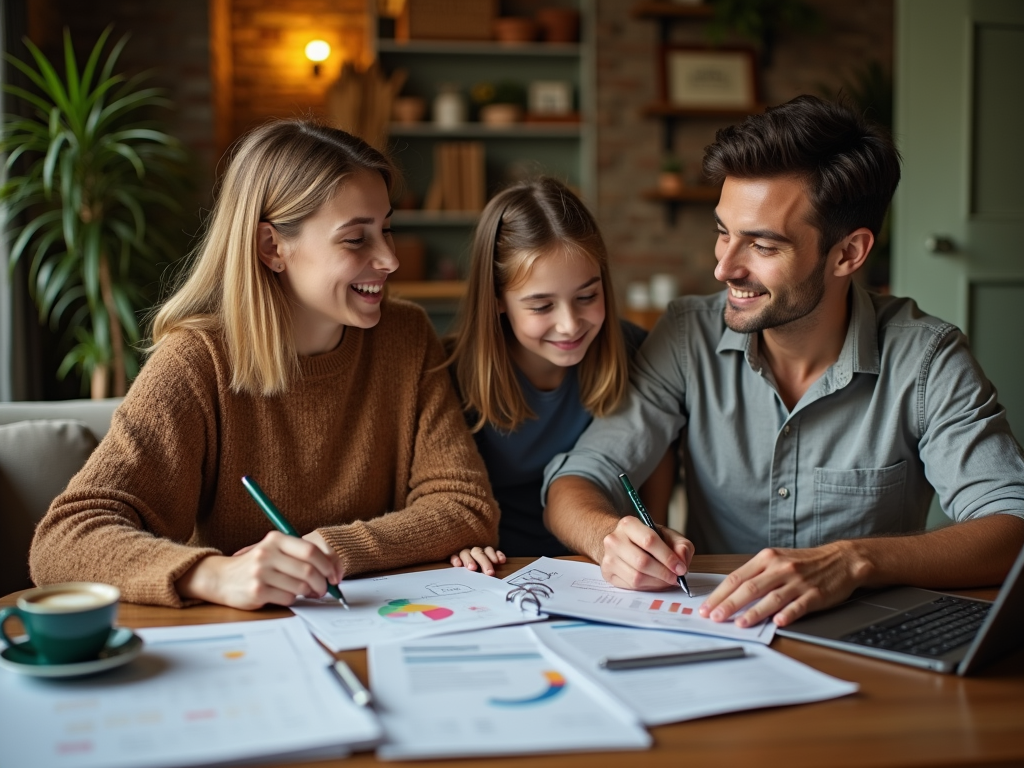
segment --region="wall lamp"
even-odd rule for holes
[[[318,77],[320,75],[321,63],[329,57],[331,52],[331,47],[325,40],[311,40],[305,47],[305,55],[313,64],[313,74]]]

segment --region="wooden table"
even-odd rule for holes
[[[527,760],[532,768],[600,768],[623,765],[691,767],[709,766],[841,768],[847,766],[1024,766],[1024,652],[1020,652],[984,670],[981,676],[966,679],[923,671],[835,651],[779,637],[772,647],[821,671],[861,685],[858,694],[826,702],[731,714],[651,728],[655,744],[649,752],[568,755],[422,762],[388,763],[397,766],[519,766]],[[286,608],[268,608],[253,613],[208,604],[182,610],[122,604],[118,622],[131,628],[269,619],[291,615]],[[692,566],[695,572],[727,573],[745,561],[747,556],[696,556]],[[362,753],[346,760],[301,764],[338,767],[380,765],[372,753]],[[366,658],[364,650],[339,653],[366,682]],[[497,574],[503,577],[528,564],[533,558],[512,558]],[[996,590],[970,590],[963,593],[991,599]],[[0,599],[0,605],[12,605],[18,593]],[[435,564],[409,570],[422,570],[442,566]]]

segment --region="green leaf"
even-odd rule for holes
[[[83,281],[90,304],[97,304],[101,302],[99,273],[101,256],[100,241],[101,229],[94,221],[84,226],[83,248],[82,254]]]
[[[69,29],[65,27],[63,33],[64,49],[67,89],[69,100],[72,104],[78,102],[80,98],[80,87],[79,76]]]
[[[54,68],[42,52],[29,40],[25,37],[24,42],[32,54],[36,62],[39,72],[42,76],[44,83],[43,88],[45,93],[65,112],[70,112],[72,108],[68,100],[67,93]]]
[[[136,171],[138,178],[143,178],[145,173],[144,165],[138,155],[133,148],[128,145],[121,143],[113,143],[108,146],[111,150],[124,157],[131,162]]]
[[[69,307],[85,298],[85,292],[83,286],[74,286],[64,292],[60,298],[54,305],[50,314],[52,327],[58,324]]]
[[[114,25],[108,25],[101,34],[93,48],[88,59],[82,74],[81,83],[81,88],[84,93],[88,93],[91,87],[92,79],[97,64],[107,39],[112,31]]]
[[[61,220],[61,211],[50,211],[32,220],[22,229],[20,234],[11,249],[9,257],[12,264],[17,262],[25,248],[33,236],[43,227],[52,222]]]
[[[3,90],[34,105],[44,113],[48,113],[53,104],[38,96],[17,86],[4,84]],[[4,56],[9,61],[21,63],[9,55]]]
[[[125,337],[131,342],[136,342],[140,337],[140,333],[138,324],[134,309],[126,294],[117,286],[113,286],[112,291],[115,305],[118,317],[121,323]]]

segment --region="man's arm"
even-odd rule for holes
[[[700,614],[722,622],[753,601],[759,601],[735,619],[738,626],[746,627],[773,616],[777,626],[786,626],[807,613],[843,602],[857,588],[902,584],[927,588],[971,587],[992,585],[1002,581],[1024,544],[1024,520],[1009,514],[995,514],[937,530],[915,535],[841,541],[806,550],[764,549],[746,564],[729,575],[700,608]]]
[[[613,585],[629,589],[652,590],[675,586],[677,575],[685,575],[693,552],[693,545],[681,535],[667,528],[660,528],[661,538],[634,516],[620,516],[606,493],[592,482],[580,476],[564,475],[553,481],[548,490],[548,502],[544,512],[544,523],[556,537],[572,550],[586,555],[601,565],[603,578]]]

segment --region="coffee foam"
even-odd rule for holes
[[[114,601],[111,595],[87,589],[68,589],[43,592],[26,598],[25,601],[30,609],[35,608],[46,611],[61,612],[80,611],[107,605]]]

